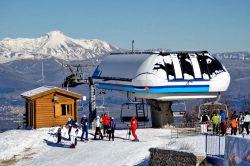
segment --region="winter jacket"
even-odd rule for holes
[[[201,122],[205,123],[206,122],[210,120],[208,115],[205,114],[201,116]]]
[[[138,123],[136,119],[133,119],[131,122],[131,128],[132,130],[136,130],[137,128],[137,123]]]
[[[240,115],[238,120],[240,125],[243,125],[244,123],[244,115]]]
[[[65,125],[69,125],[70,127],[74,125],[75,125],[76,122],[75,121],[71,119],[71,120],[66,123]]]
[[[96,127],[100,127],[100,119],[98,117],[96,120]]]
[[[232,128],[236,128],[237,126],[237,121],[234,117],[231,121],[231,126]]]
[[[226,121],[226,117],[224,112],[220,112],[220,122]]]
[[[113,130],[116,128],[116,122],[113,120],[111,120],[109,124],[109,128]]]
[[[244,121],[245,122],[250,122],[250,115],[248,113],[246,116],[245,114]]]
[[[103,118],[103,124],[108,126],[109,124],[110,119],[108,118],[111,118],[107,115],[106,114]]]
[[[82,117],[81,122],[82,127],[87,127],[88,123],[88,122],[87,118],[83,118]]]
[[[219,116],[216,114],[214,114],[212,118],[212,123],[216,125],[218,124],[219,120]]]

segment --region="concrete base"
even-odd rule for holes
[[[173,113],[171,109],[172,102],[170,101],[162,101],[152,100],[148,100],[148,104],[149,104],[151,108],[151,112],[152,126],[154,128],[160,128],[164,127],[164,126],[169,124],[173,124]]]

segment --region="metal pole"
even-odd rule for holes
[[[219,137],[219,157],[220,155],[220,135]]]
[[[96,115],[95,116],[96,110],[96,103],[95,88],[95,84],[94,86],[93,81],[91,77],[89,77],[89,127],[91,130],[92,126],[92,122],[94,119]]]
[[[205,134],[205,152],[207,157],[207,145],[208,141],[207,138],[207,134]]]
[[[132,40],[132,53],[134,53],[134,40]]]

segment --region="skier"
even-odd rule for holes
[[[243,112],[240,112],[238,119],[239,125],[239,134],[243,133],[244,129],[244,117]]]
[[[137,123],[138,123],[135,117],[136,116],[132,116],[131,123],[130,127],[131,127],[133,138],[134,136],[134,140],[133,141],[139,142],[139,140],[135,132],[136,132],[137,127]]]
[[[220,110],[220,122],[221,134],[224,136],[226,133],[227,127],[226,120],[226,116],[223,110]]]
[[[78,130],[77,126],[78,128],[77,123],[76,123],[72,126],[70,134],[71,138],[70,136],[71,140],[71,143],[70,148],[75,148],[75,147],[77,144],[77,138]]]
[[[106,113],[104,113],[103,120],[103,124],[104,126],[103,131],[103,135],[106,136],[106,132],[109,126],[110,118]]]
[[[73,124],[74,126],[76,122],[72,119],[70,118],[68,118],[68,120],[66,124],[65,123],[65,127],[67,124],[69,127],[68,131],[69,139],[70,141],[70,134]]]
[[[244,125],[248,136],[249,132],[249,126],[250,120],[250,116],[248,112],[245,112]]]
[[[57,131],[57,143],[60,143],[61,141],[61,134],[62,126],[60,125]]]
[[[236,135],[237,129],[237,121],[236,116],[232,116],[231,123],[231,135],[234,135],[232,134]]]
[[[99,135],[99,138],[103,139],[103,136],[101,132],[100,125],[100,118],[101,117],[97,116],[96,121],[96,128],[94,138],[96,141],[96,136]]]
[[[218,134],[218,127],[219,117],[217,113],[218,112],[214,112],[213,116],[212,116],[213,130],[213,134],[216,134],[214,133]]]
[[[206,110],[203,115],[201,117],[201,133],[207,133],[207,130],[210,118],[209,117],[207,114]]]
[[[81,119],[82,133],[81,137],[81,141],[84,141],[84,134],[86,131],[85,141],[88,141],[88,121],[86,115],[83,115],[82,119]]]
[[[109,142],[111,138],[112,135],[112,139],[114,142],[114,133],[116,126],[116,122],[114,121],[114,117],[112,117],[109,124],[108,130],[109,138]]]

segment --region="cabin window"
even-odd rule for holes
[[[55,115],[56,117],[61,116],[72,116],[72,104],[55,104]]]
[[[211,56],[208,54],[203,54],[205,55],[200,55],[199,54],[198,59],[200,66],[201,72],[203,76],[204,79],[214,78],[216,75],[220,73],[225,71],[223,67],[219,61],[215,58]]]
[[[194,73],[192,63],[190,59],[188,54],[178,54],[178,57],[180,65],[182,70],[183,78],[186,79],[194,79]]]

